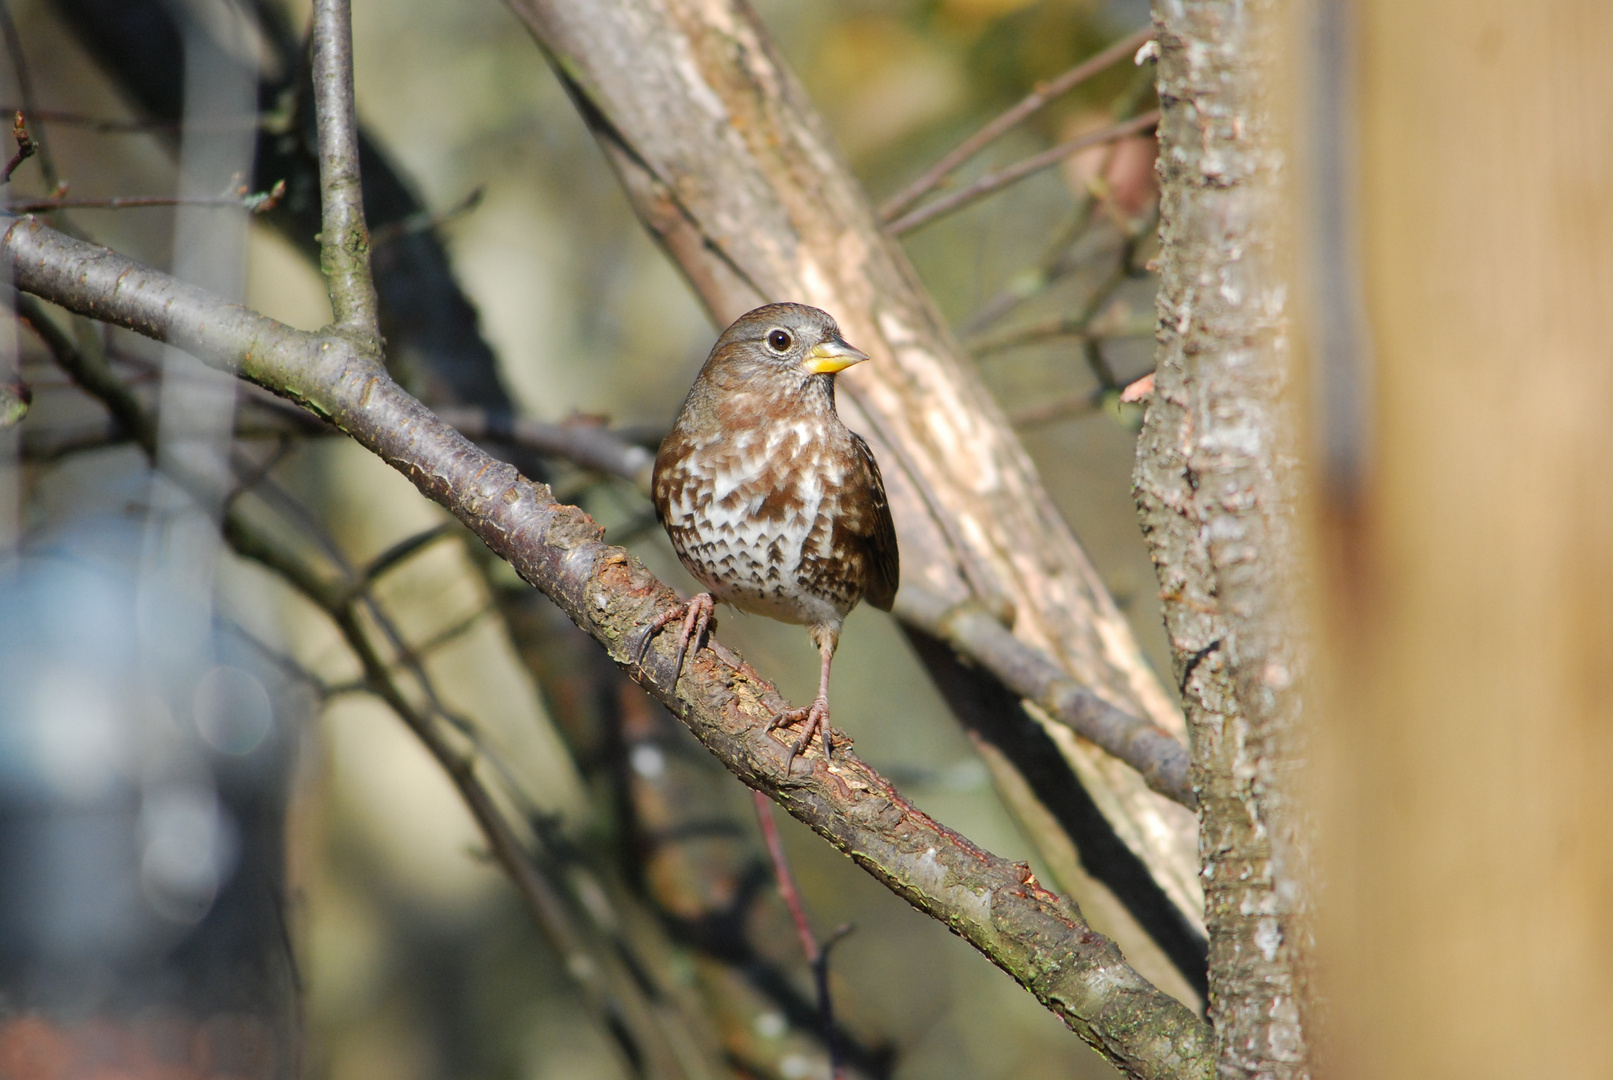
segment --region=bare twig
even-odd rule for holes
[[[549,489],[486,455],[407,394],[345,335],[300,332],[127,259],[24,219],[6,229],[0,249],[18,287],[77,312],[144,333],[308,405],[403,473],[423,494],[446,507],[597,640],[743,781],[769,795],[916,907],[940,919],[1019,981],[1103,1055],[1138,1078],[1209,1076],[1208,1030],[1187,1008],[1156,989],[1126,964],[1113,944],[1089,928],[1074,905],[1048,892],[1021,866],[989,854],[926,816],[849,751],[830,765],[817,755],[802,759],[810,771],[785,772],[786,746],[765,729],[784,703],[773,686],[718,642],[692,656],[676,678],[669,644],[658,638],[646,663],[632,663],[628,640],[678,597],[625,551],[603,543],[599,528],[582,511],[555,502]]]
[[[136,119],[93,117],[69,111],[42,109],[31,109],[23,105],[0,105],[0,113],[21,111],[41,124],[54,124],[85,129],[96,133],[115,134],[140,134],[152,131],[175,131],[181,126],[179,121],[169,120]],[[237,123],[235,127],[256,126],[259,120],[254,116]],[[212,130],[211,125],[203,130]]]
[[[1028,300],[1044,292],[1059,280],[1084,266],[1096,252],[1086,253],[1080,250],[1077,242],[1084,236],[1090,236],[1092,217],[1100,202],[1097,191],[1090,187],[1079,197],[1066,225],[1035,266],[1010,278],[1006,285],[960,324],[956,332],[965,339],[978,334]],[[1154,92],[1151,78],[1138,78],[1115,104],[1113,117],[1124,118],[1133,112],[1139,103]],[[1114,158],[1115,144],[1110,144],[1097,171],[1099,177],[1106,175]],[[1122,232],[1137,235],[1141,230],[1123,228]]]
[[[1121,285],[1139,275],[1136,259],[1137,249],[1142,237],[1152,232],[1157,222],[1157,210],[1137,223],[1135,229],[1123,233],[1119,251],[1110,270],[1092,289],[1074,314],[1055,320],[1011,329],[991,337],[976,337],[965,342],[977,357],[1055,337],[1076,337],[1091,348],[1101,339],[1152,336],[1155,326],[1153,319],[1139,320],[1128,326],[1110,328],[1106,326],[1099,332],[1100,315]]]
[[[358,581],[366,585],[372,583],[436,542],[453,534],[458,529],[450,523],[445,522],[407,537],[388,548],[365,565],[358,576]]]
[[[10,11],[9,0],[0,0],[0,33],[3,37],[21,99],[21,108],[7,110],[35,118],[36,122],[43,123],[36,111],[37,101],[30,68],[18,31]],[[48,188],[54,190],[59,187],[60,181],[45,132],[42,126],[34,138],[37,143],[40,170]]]
[[[263,213],[275,207],[284,195],[286,183],[279,181],[267,192],[249,192],[244,189],[236,193],[213,196],[115,196],[104,198],[53,197],[10,202],[0,208],[11,213],[33,213],[64,209],[118,209],[179,206],[198,207],[243,208],[254,214]]]
[[[1159,110],[1151,111],[1103,129],[1078,136],[1016,164],[990,173],[952,194],[935,200],[888,224],[886,228],[892,235],[900,235],[978,200],[1083,150],[1147,130],[1158,122]]]
[[[8,184],[15,170],[26,160],[36,154],[39,148],[38,144],[30,135],[22,112],[18,111],[15,115],[12,134],[18,148],[0,173],[0,185]]]
[[[1027,346],[1060,339],[1072,339],[1079,342],[1095,342],[1152,337],[1154,330],[1152,321],[1122,326],[1113,330],[1092,328],[1091,321],[1076,317],[1065,317],[1018,328],[990,337],[981,337],[965,344],[978,359]]]
[[[313,79],[318,132],[322,205],[321,264],[338,330],[361,335],[370,349],[379,350],[378,302],[370,268],[370,244],[363,213],[358,130],[354,105],[350,0],[316,0],[313,19]]]
[[[795,883],[776,823],[772,815],[772,803],[763,792],[753,790],[753,799],[759,823],[770,858],[779,891],[792,920],[806,960],[813,974],[822,1036],[828,1054],[831,1080],[840,1080],[842,1073],[838,1056],[836,1030],[828,977],[828,950],[820,945],[812,929]]]
[[[485,187],[478,186],[459,202],[440,212],[422,210],[376,228],[370,238],[372,251],[414,233],[436,229],[477,208],[485,197]]]
[[[987,124],[938,161],[907,187],[879,207],[880,220],[889,222],[943,182],[952,172],[977,153],[1039,110],[1045,105],[1109,66],[1133,54],[1154,32],[1149,25],[1113,44],[1047,83],[1039,84],[1031,94]]]
[[[602,426],[584,423],[551,423],[493,413],[482,409],[455,406],[442,409],[439,416],[470,439],[480,442],[504,443],[541,454],[562,458],[582,467],[621,477],[633,483],[642,491],[647,492],[655,455],[644,448],[629,442]]]
[[[1017,429],[1027,429],[1062,420],[1073,419],[1092,415],[1103,407],[1106,391],[1100,387],[1090,392],[1071,396],[1040,404],[1025,407],[1009,414],[1010,423]]]

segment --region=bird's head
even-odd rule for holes
[[[793,303],[779,303],[759,307],[740,317],[721,335],[712,352],[708,365],[724,367],[736,374],[804,380],[811,376],[831,376],[869,357],[844,341],[833,318],[819,308]]]

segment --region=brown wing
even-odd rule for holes
[[[867,475],[873,508],[872,529],[865,536],[869,570],[865,598],[877,609],[888,611],[892,609],[899,582],[899,555],[895,530],[881,473],[871,449],[861,436],[852,432],[852,440]]]

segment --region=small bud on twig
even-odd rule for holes
[[[34,155],[38,149],[38,143],[33,139],[28,131],[23,113],[19,110],[15,115],[12,133],[17,145],[17,151],[8,162],[0,176],[0,184],[8,183],[14,171],[21,163]]]

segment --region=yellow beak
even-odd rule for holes
[[[815,374],[833,374],[862,361],[869,359],[867,355],[836,338],[818,344],[812,348],[804,362],[806,370]]]

